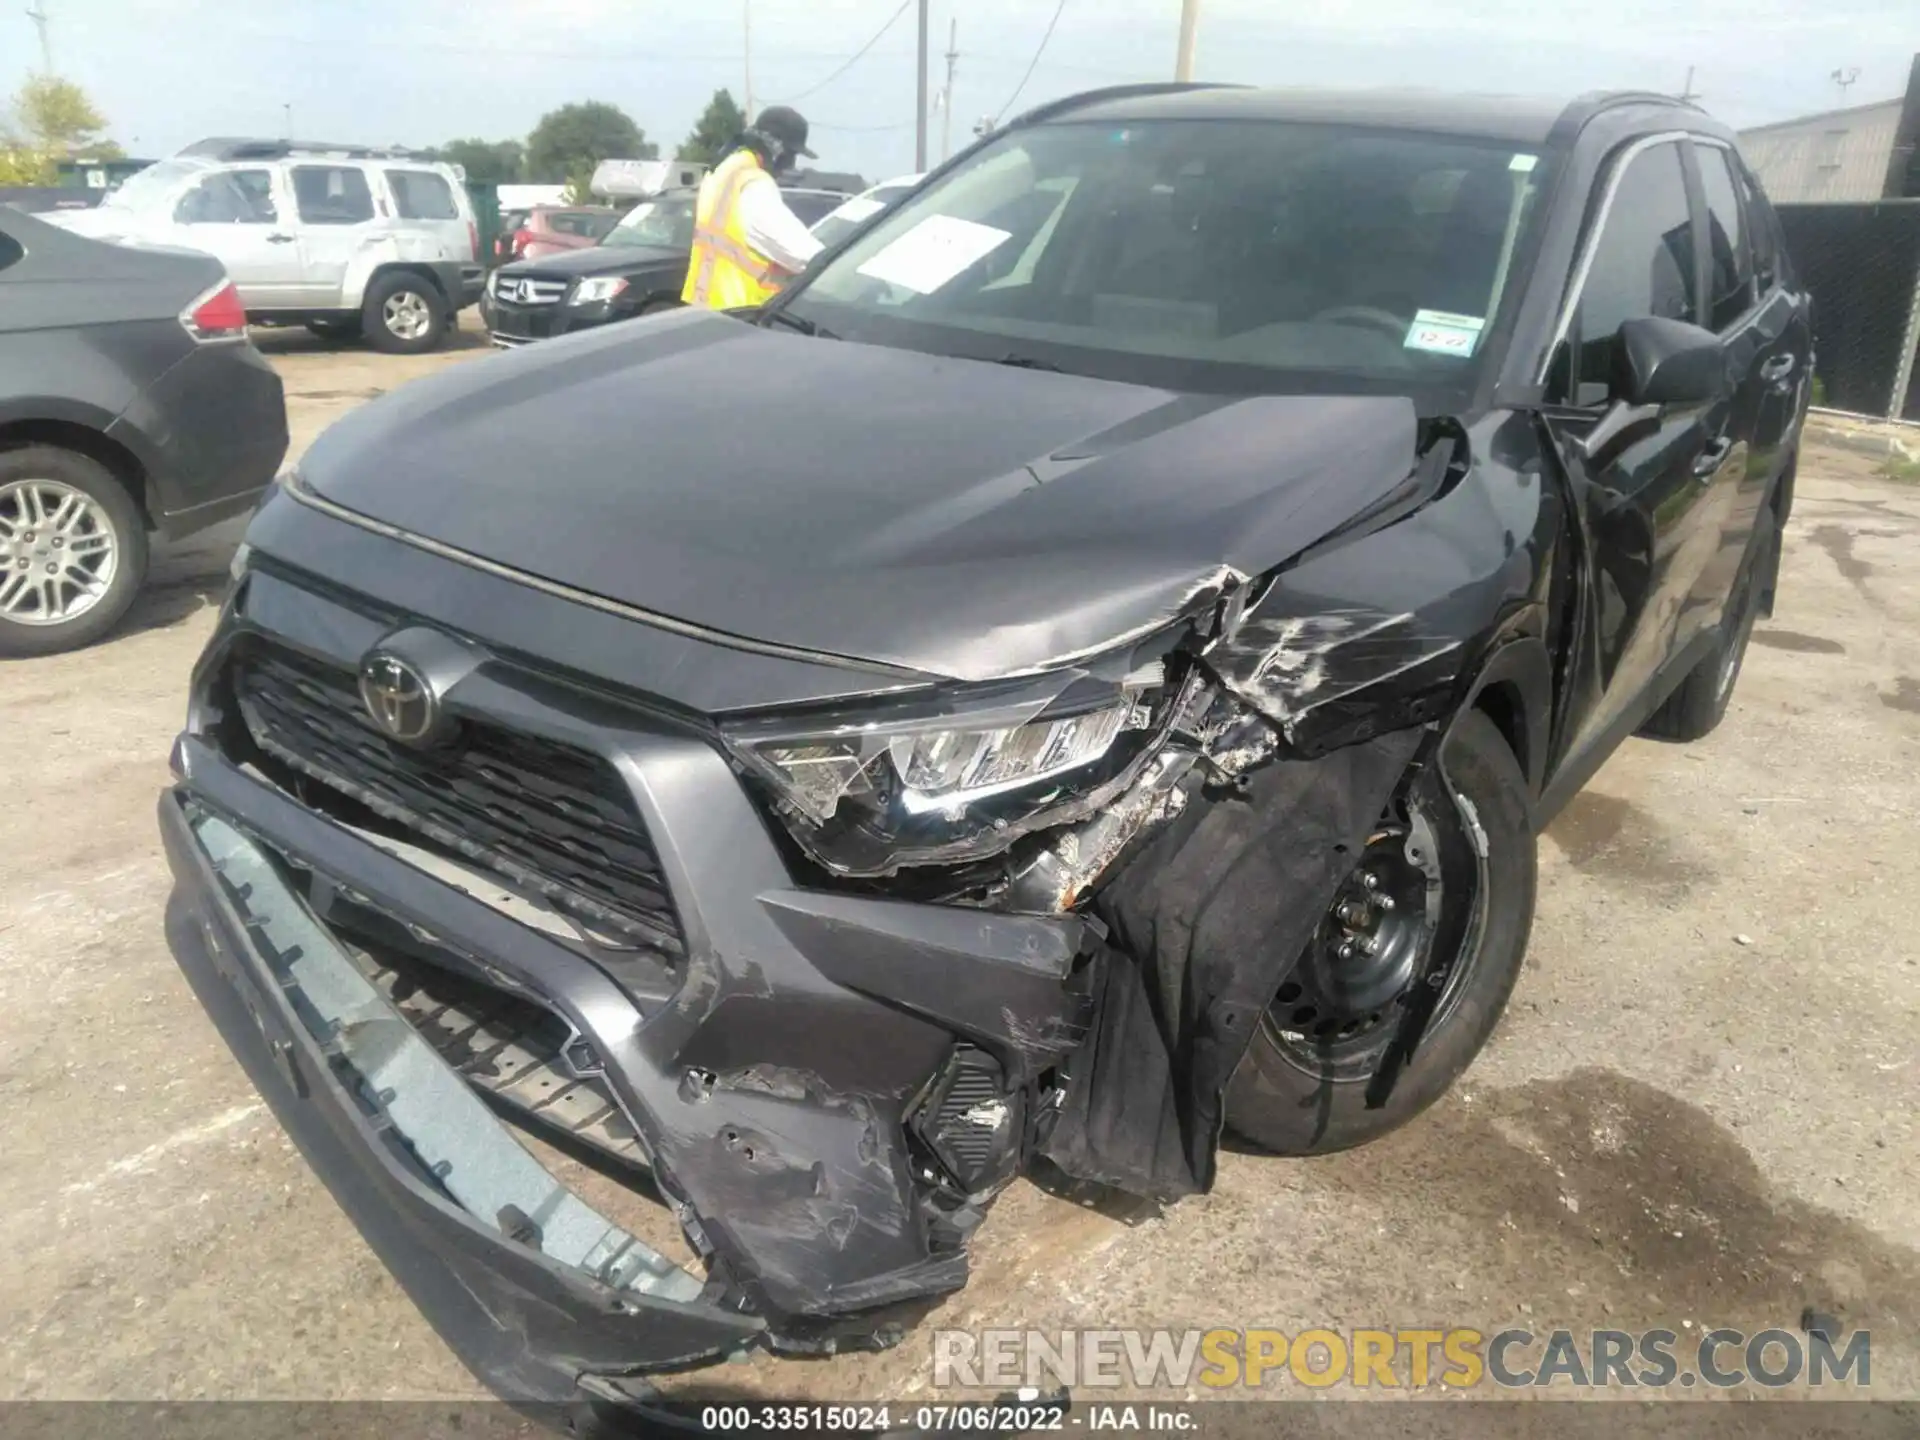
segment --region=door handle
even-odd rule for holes
[[[1703,481],[1708,481],[1725,461],[1732,448],[1733,441],[1724,435],[1709,443],[1692,464],[1692,473]]]
[[[268,243],[279,244],[294,243],[295,237],[290,235],[275,233],[266,237]]]
[[[1760,368],[1761,379],[1771,383],[1776,383],[1783,380],[1793,372],[1796,362],[1796,357],[1790,353],[1776,356],[1764,362]]]

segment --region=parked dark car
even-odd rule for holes
[[[131,605],[147,569],[150,531],[174,540],[245,512],[270,483],[286,451],[288,436],[281,381],[247,339],[246,315],[219,262],[201,253],[133,248],[82,238],[0,205],[0,657],[43,654],[85,646],[111,630]]]
[[[483,298],[483,319],[495,344],[508,347],[680,306],[692,242],[696,189],[678,189],[640,203],[593,247],[510,264],[496,271]],[[781,192],[797,218],[811,226],[849,199],[840,192],[788,188]]]
[[[1695,740],[1725,714],[1755,614],[1770,611],[1808,389],[1807,302],[1730,131],[1697,109],[1654,94],[1533,103],[1141,85],[1050,104],[982,140],[757,313],[684,312],[411,385],[336,424],[254,518],[249,566],[200,665],[161,818],[177,881],[167,926],[181,966],[290,1134],[443,1336],[494,1388],[520,1397],[634,1399],[642,1376],[760,1346],[801,1351],[882,1343],[968,1276],[967,1241],[995,1194],[1028,1165],[1168,1202],[1210,1187],[1223,1126],[1272,1153],[1307,1156],[1366,1142],[1418,1115],[1473,1061],[1519,979],[1536,895],[1536,833],[1629,734]],[[510,1137],[524,1124],[666,1198],[702,1264],[683,1270],[565,1190]]]

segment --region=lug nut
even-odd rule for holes
[[[1370,891],[1377,889],[1379,884],[1378,876],[1369,871],[1360,873],[1359,879],[1364,888]]]
[[[1355,943],[1348,939],[1340,944],[1337,952],[1340,959],[1345,960],[1351,960],[1355,953]]]
[[[1390,895],[1382,893],[1374,896],[1374,904],[1383,911],[1392,911],[1395,907],[1395,902]]]

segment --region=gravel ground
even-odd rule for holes
[[[1873,1395],[1920,1398],[1920,948],[1912,848],[1920,797],[1920,487],[1879,479],[1866,457],[1820,450],[1805,459],[1776,618],[1759,628],[1730,717],[1715,735],[1689,748],[1630,742],[1548,831],[1532,953],[1506,1022],[1465,1081],[1421,1121],[1371,1148],[1309,1163],[1227,1155],[1214,1194],[1130,1225],[1016,1184],[980,1234],[973,1282],[935,1322],[954,1326],[1408,1327],[1794,1328],[1808,1304],[1873,1331]],[[169,552],[123,633],[92,651],[0,667],[0,729],[16,762],[0,829],[0,1241],[0,1398],[455,1398],[479,1394],[285,1142],[188,992],[160,936],[168,876],[152,816],[191,663],[212,627],[233,530]],[[450,353],[403,360],[280,333],[262,339],[287,379],[296,449],[352,406],[425,371],[487,353],[471,328]],[[726,1372],[739,1386],[848,1397],[926,1394],[930,1338],[921,1331],[892,1353],[814,1363],[759,1361]]]

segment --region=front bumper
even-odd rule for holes
[[[194,724],[175,749],[180,785],[162,799],[161,818],[177,883],[168,933],[182,968],[289,1132],[440,1333],[498,1391],[547,1401],[569,1393],[581,1374],[680,1369],[756,1344],[805,1351],[885,1342],[968,1275],[964,1239],[1012,1164],[988,1167],[971,1193],[936,1178],[916,1122],[960,1059],[985,1056],[1010,1100],[1004,1157],[1016,1163],[1030,1138],[1019,1096],[1085,1040],[1095,983],[1089,923],[1076,917],[1021,917],[802,889],[723,756],[704,741],[625,713],[619,722],[488,661],[448,698],[599,750],[613,761],[650,833],[685,928],[686,956],[671,965],[641,952],[595,953],[526,925],[457,884],[407,862],[225,755],[209,730],[207,687],[231,645],[260,637],[232,615],[197,680]],[[339,1078],[323,1037],[303,1029],[254,907],[301,916],[320,946],[340,943],[330,912],[303,888],[322,884],[427,942],[455,967],[476,967],[555,1014],[589,1046],[656,1182],[711,1271],[702,1301],[649,1299],[635,1311],[588,1273],[524,1249],[497,1215],[462,1214],[429,1176],[406,1176]],[[301,643],[352,660],[380,636],[379,624],[306,592],[298,609],[268,606],[277,582],[257,574],[234,608],[299,622]],[[249,899],[222,882],[205,839],[209,822],[232,826],[252,853]]]
[[[762,1324],[704,1301],[700,1282],[610,1226],[554,1183],[389,1005],[377,996],[270,866],[264,851],[213,815],[169,792],[160,801],[160,824],[176,883],[166,911],[167,940],[196,995],[303,1156],[443,1339],[497,1393],[532,1404],[577,1402],[585,1378],[715,1359],[756,1342]],[[566,1258],[505,1238],[496,1218],[474,1213],[485,1195],[513,1205],[543,1226],[542,1244]],[[427,1177],[444,1166],[467,1205]]]
[[[616,310],[613,304],[604,301],[577,306],[567,304],[564,298],[552,303],[525,305],[488,296],[482,313],[491,339],[497,347],[510,348],[579,331],[599,328],[615,321],[632,318],[631,312]]]

